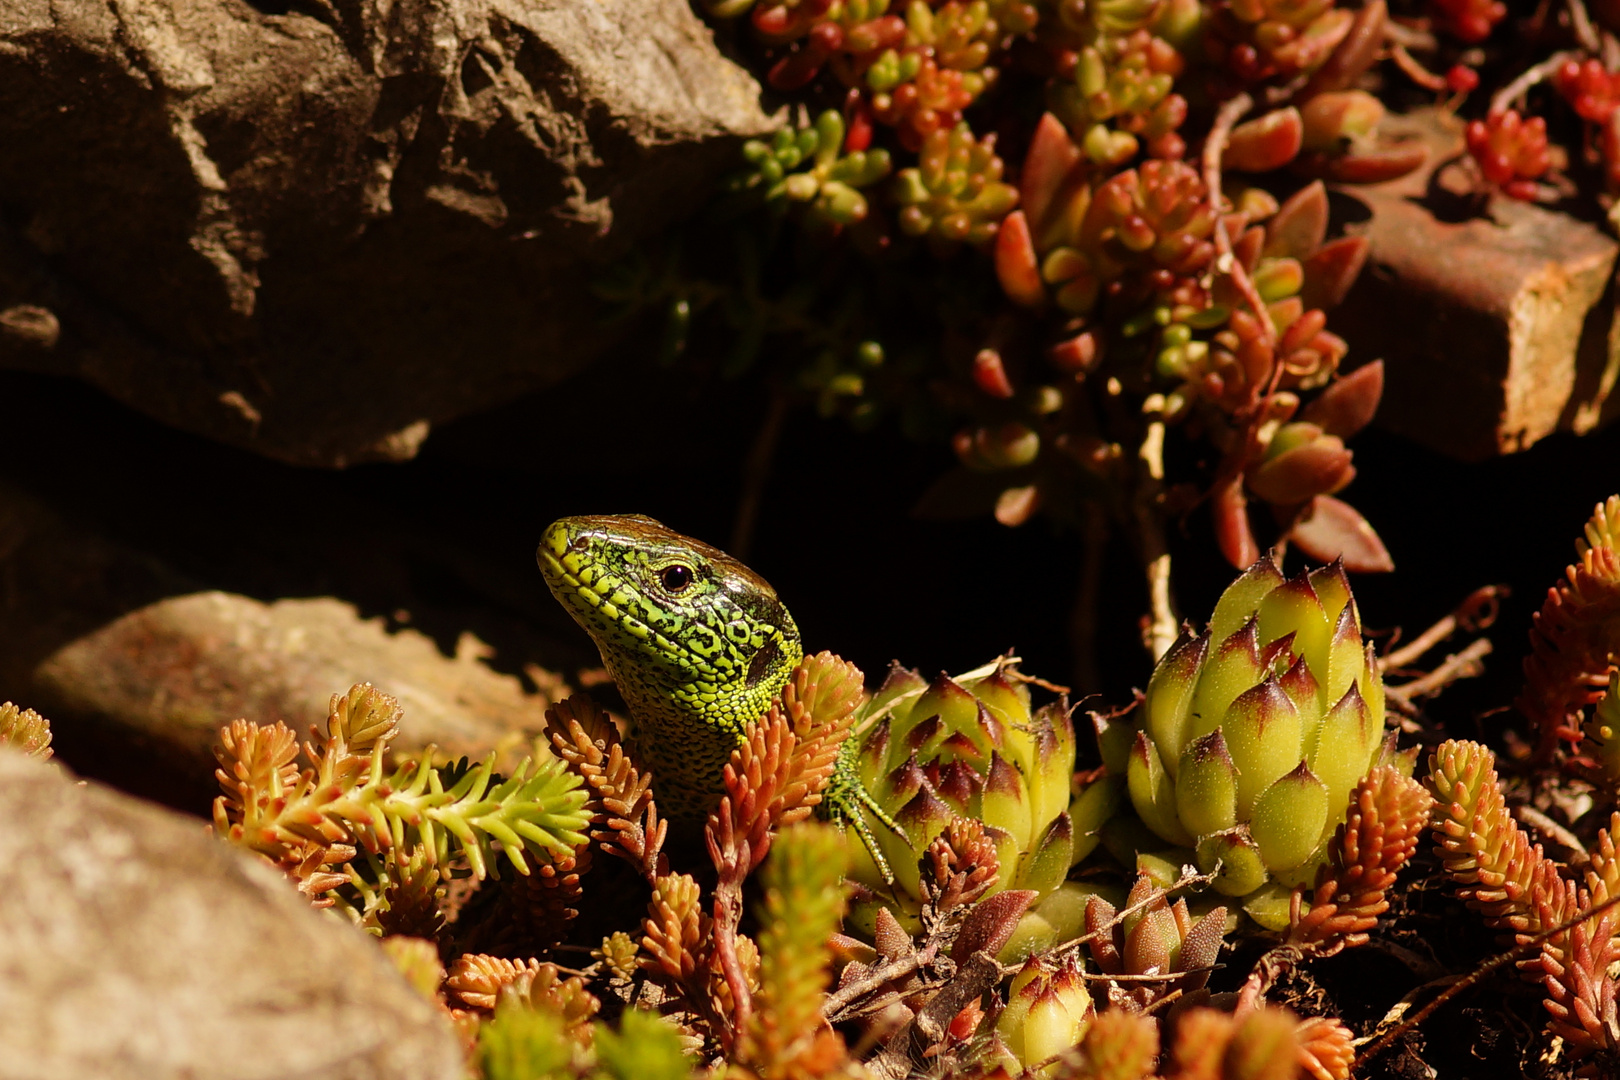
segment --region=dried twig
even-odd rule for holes
[[[1408,644],[1391,651],[1379,661],[1379,672],[1397,670],[1409,666],[1440,642],[1460,628],[1470,633],[1489,628],[1497,619],[1500,600],[1511,594],[1507,586],[1483,586],[1469,594],[1451,613],[1439,620]]]
[[[1113,917],[1093,931],[1069,940],[1046,954],[1048,959],[1054,963],[1063,959],[1081,946],[1112,932],[1116,926],[1168,896],[1172,892],[1194,885],[1207,884],[1213,881],[1220,868],[1217,864],[1216,871],[1208,874],[1190,872],[1190,868],[1184,866],[1178,879],[1167,888],[1156,889],[1140,900],[1114,913]]]
[[[1572,861],[1571,865],[1590,863],[1591,856],[1583,842],[1572,832],[1532,806],[1521,804],[1513,808],[1513,814],[1522,823],[1541,833],[1569,851],[1577,854],[1577,859]]]
[[[1445,78],[1430,71],[1408,52],[1404,46],[1397,42],[1390,45],[1389,56],[1403,72],[1416,84],[1437,93],[1443,93],[1450,90]]]
[[[1565,6],[1570,16],[1571,26],[1577,40],[1583,48],[1594,54],[1600,54],[1604,49],[1598,33],[1594,27],[1583,3],[1579,0],[1566,0]]]
[[[1144,632],[1144,641],[1155,662],[1167,653],[1178,637],[1180,621],[1176,614],[1170,586],[1171,559],[1165,538],[1160,504],[1164,477],[1163,451],[1165,428],[1162,412],[1164,398],[1154,394],[1143,406],[1149,420],[1138,451],[1139,467],[1133,504],[1141,547],[1140,554],[1147,578],[1151,615]]]
[[[1482,659],[1493,650],[1489,639],[1479,638],[1460,652],[1449,656],[1441,665],[1422,677],[1400,685],[1386,687],[1386,699],[1399,710],[1408,712],[1416,709],[1413,703],[1417,698],[1435,695],[1451,683],[1463,678],[1475,677],[1483,672]]]
[[[909,975],[932,963],[937,955],[940,943],[932,940],[922,948],[909,954],[886,962],[873,969],[868,975],[839,989],[828,996],[822,1007],[823,1014],[831,1023],[848,1018],[841,1014],[855,1001],[886,983]]]
[[[1221,104],[1204,145],[1202,163],[1206,190],[1217,211],[1214,237],[1217,254],[1215,264],[1216,271],[1229,275],[1260,323],[1268,343],[1276,343],[1277,332],[1267,306],[1246,270],[1235,257],[1221,210],[1222,190],[1221,160],[1234,126],[1253,106],[1253,100],[1248,93],[1241,93]]]

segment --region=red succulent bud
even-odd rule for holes
[[[1014,395],[1014,391],[999,352],[992,348],[985,348],[980,350],[973,361],[972,376],[974,383],[981,391],[990,396],[1001,399],[1009,399]]]
[[[1475,43],[1485,40],[1495,27],[1507,14],[1506,6],[1498,0],[1431,0],[1431,6],[1435,12],[1439,25],[1464,42]]]
[[[1447,86],[1453,93],[1464,94],[1471,92],[1479,86],[1479,76],[1474,69],[1462,64],[1456,64],[1444,75]]]
[[[1527,200],[1534,197],[1535,187],[1532,181],[1544,174],[1550,166],[1545,120],[1540,117],[1525,119],[1514,109],[1490,114],[1485,120],[1470,123],[1466,132],[1466,141],[1470,153],[1478,163],[1485,178],[1511,196]]]

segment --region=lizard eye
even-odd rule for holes
[[[692,584],[694,577],[692,569],[686,565],[677,563],[664,568],[660,575],[661,581],[665,589],[672,593],[677,593],[685,589]]]

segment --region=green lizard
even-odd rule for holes
[[[641,756],[652,769],[659,808],[672,819],[700,820],[712,807],[721,788],[722,770],[749,723],[765,714],[804,656],[797,626],[771,586],[759,575],[726,553],[637,514],[563,518],[545,530],[536,558],[550,590],[594,641],[629,710]],[[830,818],[852,824],[886,877],[889,869],[859,811],[863,805],[885,826],[900,831],[859,783],[855,765],[855,739],[847,739],[822,805]]]

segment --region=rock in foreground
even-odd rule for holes
[[[63,771],[0,748],[0,1047],[0,1080],[153,1080],[184,1077],[190,1080],[435,1080],[461,1077],[461,1050],[437,1008],[409,988],[370,939],[331,916],[314,911],[275,871],[225,847],[192,820],[93,785],[76,786]]]

